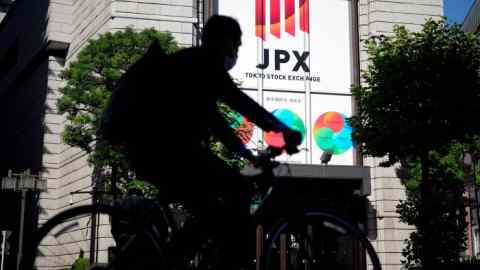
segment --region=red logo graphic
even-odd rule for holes
[[[280,10],[281,6],[280,0],[270,0],[270,33],[279,39],[281,36],[281,14]],[[266,26],[265,5],[266,0],[256,0],[256,36],[266,40],[266,34],[265,30]],[[285,4],[285,32],[289,33],[290,35],[295,36],[295,0],[284,0]],[[300,30],[306,33],[309,33],[310,20],[309,17],[309,0],[299,0],[300,26]]]

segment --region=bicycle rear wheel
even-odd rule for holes
[[[381,270],[381,266],[377,255],[372,245],[362,232],[349,223],[338,217],[330,214],[319,212],[308,212],[301,216],[289,218],[278,222],[269,233],[266,242],[263,263],[264,270],[306,270],[329,269],[364,269],[361,264],[366,265],[364,251],[366,251],[372,266],[374,270]]]
[[[36,269],[40,270],[45,269],[70,269],[79,256],[79,251],[83,249],[87,258],[94,254],[93,263],[89,269],[129,269],[127,265],[141,262],[131,254],[138,254],[139,239],[145,239],[149,238],[148,232],[133,235],[129,237],[123,246],[117,248],[111,232],[111,219],[120,216],[119,211],[110,205],[86,205],[69,209],[58,214],[49,220],[38,229],[29,243],[25,248],[21,270],[27,270]],[[92,229],[94,229],[96,242],[92,247],[91,236]],[[92,217],[96,219],[96,226],[92,228]],[[109,250],[118,250],[114,257]],[[83,263],[89,264],[90,259],[85,258]],[[156,256],[156,260],[161,262],[162,256]],[[89,252],[93,246],[94,252]],[[151,245],[155,244],[150,239]]]

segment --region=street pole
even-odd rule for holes
[[[480,210],[478,194],[477,190],[476,175],[476,163],[477,159],[476,155],[473,155],[472,157],[473,169],[473,188],[476,208],[475,206],[477,222],[477,229],[479,233],[477,235],[477,248],[478,249],[480,249]],[[477,250],[477,255],[480,252]],[[474,239],[475,238],[472,238],[472,242]],[[474,230],[472,233],[474,234]]]
[[[7,231],[2,231],[2,252],[1,257],[2,255],[1,262],[1,266],[0,270],[4,270],[4,261],[5,253],[6,239],[6,235]]]
[[[98,243],[96,243],[97,239],[96,239],[98,234],[97,231],[97,214],[93,213],[91,215],[90,244],[89,258],[90,264],[94,264],[97,260],[96,259],[96,249],[98,249]],[[97,195],[98,191],[96,185],[94,185],[91,191],[78,191],[70,192],[70,195],[77,194],[91,194],[92,196],[92,204],[95,205],[97,204]],[[73,199],[71,199],[71,204],[73,203]]]
[[[21,191],[21,205],[20,222],[20,226],[18,236],[18,241],[17,260],[16,269],[19,270],[20,268],[20,263],[22,259],[24,231],[25,213],[27,192],[31,190],[34,192],[42,192],[47,190],[47,185],[46,180],[42,178],[38,175],[30,175],[30,169],[28,169],[22,173],[18,174],[13,174],[11,170],[8,170],[8,175],[2,178],[2,189],[17,191]],[[3,256],[2,258],[2,264],[3,262]]]
[[[96,244],[96,229],[97,225],[96,224],[97,222],[96,217],[97,217],[96,213],[92,213],[91,216],[91,222],[92,220],[91,227],[91,233],[90,238],[91,236],[90,247],[90,264],[96,263],[95,262],[95,258],[96,252],[95,254]],[[95,183],[92,189],[92,199],[93,205],[96,205],[97,189]]]
[[[469,179],[473,179],[467,181],[466,186],[468,190],[468,195],[470,202],[469,208],[470,210],[470,230],[472,256],[475,250],[478,255],[479,251],[474,249],[476,243],[477,249],[480,249],[480,236],[475,242],[475,234],[473,225],[476,221],[477,229],[480,233],[480,204],[478,196],[476,178],[476,165],[478,158],[478,153],[471,154],[473,153],[464,153],[464,164],[468,166],[469,175]],[[471,200],[475,200],[472,204]],[[473,196],[471,195],[473,190]],[[474,217],[473,212],[476,216]]]
[[[351,77],[352,85],[356,87],[361,85],[361,75],[360,50],[359,15],[359,0],[355,0],[349,2],[349,14],[351,30],[350,36],[351,40],[350,44],[351,64]],[[354,156],[354,161],[356,166],[363,166],[363,157],[361,153],[360,145],[358,145],[353,152]],[[352,95],[352,111],[354,115],[358,114],[357,100]]]
[[[26,194],[27,190],[22,188],[21,193],[21,197],[22,195],[21,202],[21,208],[20,223],[19,240],[18,244],[17,261],[17,270],[20,270],[20,264],[22,257],[23,242],[24,226],[25,205],[26,203]]]

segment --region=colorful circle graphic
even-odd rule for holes
[[[302,136],[302,143],[305,137],[305,126],[303,120],[295,113],[287,109],[277,109],[272,112],[272,114],[289,127],[295,130],[300,132]],[[268,132],[264,134],[264,139],[267,144],[274,147],[284,147],[285,143],[282,133]]]
[[[251,122],[246,118],[237,112],[233,112],[230,114],[232,121],[230,125],[235,131],[236,135],[239,137],[243,144],[248,144],[251,140],[253,135],[254,129],[254,124]]]
[[[344,153],[352,147],[352,141],[351,137],[352,129],[346,120],[345,115],[337,112],[326,112],[319,117],[316,121],[314,127],[314,140],[321,150],[325,151],[330,150],[335,155],[339,155]]]

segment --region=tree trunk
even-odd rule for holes
[[[434,269],[436,262],[435,241],[433,241],[435,236],[434,226],[431,221],[435,219],[432,218],[433,211],[432,206],[433,180],[430,172],[431,166],[431,161],[429,155],[429,151],[424,151],[421,155],[421,167],[422,177],[420,187],[421,201],[421,205],[419,213],[419,223],[417,228],[420,238],[419,254],[423,268],[421,269]]]

